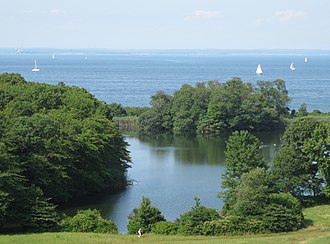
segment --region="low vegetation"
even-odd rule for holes
[[[197,244],[212,243],[216,244],[229,243],[227,244],[244,243],[250,244],[259,243],[267,243],[271,244],[286,243],[319,243],[321,244],[330,242],[330,205],[324,205],[308,208],[303,211],[305,218],[304,222],[306,227],[298,231],[282,233],[272,234],[242,235],[210,236],[187,236],[169,235],[145,234],[139,239],[136,234],[132,235],[124,234],[116,235],[110,234],[88,233],[53,233],[31,234],[9,235],[0,235],[0,243],[4,244],[21,243],[29,244],[40,243],[54,244],[63,243],[92,244],[105,243],[118,244],[141,243],[159,243],[180,244],[184,243],[191,244]]]
[[[94,209],[94,210],[89,209],[87,210],[81,210],[76,213],[72,218],[67,216],[59,223],[59,227],[61,231],[66,232],[85,232],[106,233],[110,233],[115,234],[118,232],[116,224],[111,221],[112,220],[107,220],[102,218],[100,212]]]

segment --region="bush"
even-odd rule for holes
[[[130,234],[135,234],[141,227],[143,232],[151,232],[151,230],[154,224],[161,221],[165,221],[165,219],[161,212],[158,208],[151,206],[151,203],[149,198],[143,197],[139,207],[133,209],[132,213],[128,216],[129,222],[127,226],[127,228]]]
[[[163,235],[173,235],[177,234],[177,230],[178,228],[177,224],[173,223],[174,222],[164,221],[160,221],[162,222],[158,222],[153,225],[152,230],[153,233]]]
[[[242,217],[236,216],[228,216],[228,217],[211,221],[207,221],[203,223],[202,230],[202,234],[205,235],[219,235],[234,234],[238,234],[243,233],[246,228],[245,225],[245,221]]]
[[[175,221],[178,225],[178,234],[185,235],[199,235],[203,234],[203,223],[207,221],[211,221],[219,218],[219,216],[218,212],[214,209],[205,207],[200,205],[200,199],[197,197],[195,197],[196,204],[190,211],[183,214]]]
[[[303,227],[303,219],[302,208],[299,200],[294,197],[289,193],[280,193],[278,194],[271,194],[269,197],[270,204],[265,208],[264,213],[262,217],[265,224],[266,229],[270,232],[282,232],[293,231],[299,229]]]
[[[208,221],[204,222],[201,231],[201,235],[218,235],[237,234],[254,233],[252,234],[265,233],[274,233],[283,232],[294,231],[302,227],[303,221],[303,217],[300,211],[296,212],[291,208],[278,204],[273,203],[268,205],[267,206],[263,215],[255,216],[242,216],[230,215],[224,218],[212,221]]]
[[[102,218],[99,211],[95,209],[92,210],[90,209],[86,210],[82,210],[78,211],[76,215],[72,217],[68,217],[62,220],[60,224],[61,226],[62,231],[69,232],[88,232],[107,233],[111,233],[113,234],[118,233],[117,227],[115,223],[114,223],[110,220],[106,220]]]
[[[293,231],[300,229],[303,225],[303,219],[301,215],[298,215],[294,214],[292,210],[280,205],[273,204],[268,206],[263,217],[264,225],[265,223],[265,228],[270,232],[276,233],[280,232],[284,232]]]

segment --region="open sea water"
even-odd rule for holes
[[[90,49],[26,49],[19,53],[14,49],[0,49],[0,73],[9,72],[20,73],[26,80],[54,84],[61,82],[71,86],[84,87],[99,99],[109,103],[117,102],[125,106],[149,106],[150,97],[160,90],[172,94],[184,84],[195,84],[202,81],[215,80],[225,82],[234,77],[239,77],[245,82],[255,83],[259,80],[270,81],[277,79],[284,79],[291,99],[290,109],[298,109],[302,103],[306,103],[309,111],[317,109],[323,112],[330,112],[330,51],[314,50],[221,50],[217,49],[195,50],[124,50]],[[261,64],[264,74],[258,77],[255,72],[258,64]],[[32,72],[35,58],[40,68],[40,72]],[[290,70],[291,61],[295,64],[297,70]],[[308,63],[303,60],[308,57]]]

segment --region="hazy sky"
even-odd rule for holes
[[[36,47],[45,48],[101,48],[120,49],[143,48],[188,48],[253,49],[263,48],[287,49],[330,49],[330,0],[0,0],[0,28],[1,32],[0,43],[0,48]]]

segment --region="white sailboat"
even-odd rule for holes
[[[260,64],[258,64],[258,66],[256,70],[256,74],[259,75],[263,74],[263,72]]]
[[[305,61],[307,64],[308,60],[307,57],[305,57]]]
[[[40,71],[39,67],[37,65],[36,58],[35,60],[35,65],[33,69],[32,70],[33,72],[37,72]]]
[[[53,53],[52,58],[53,59],[55,59],[55,53]]]
[[[291,71],[292,70],[295,70],[296,69],[293,63],[293,61],[290,66]]]

